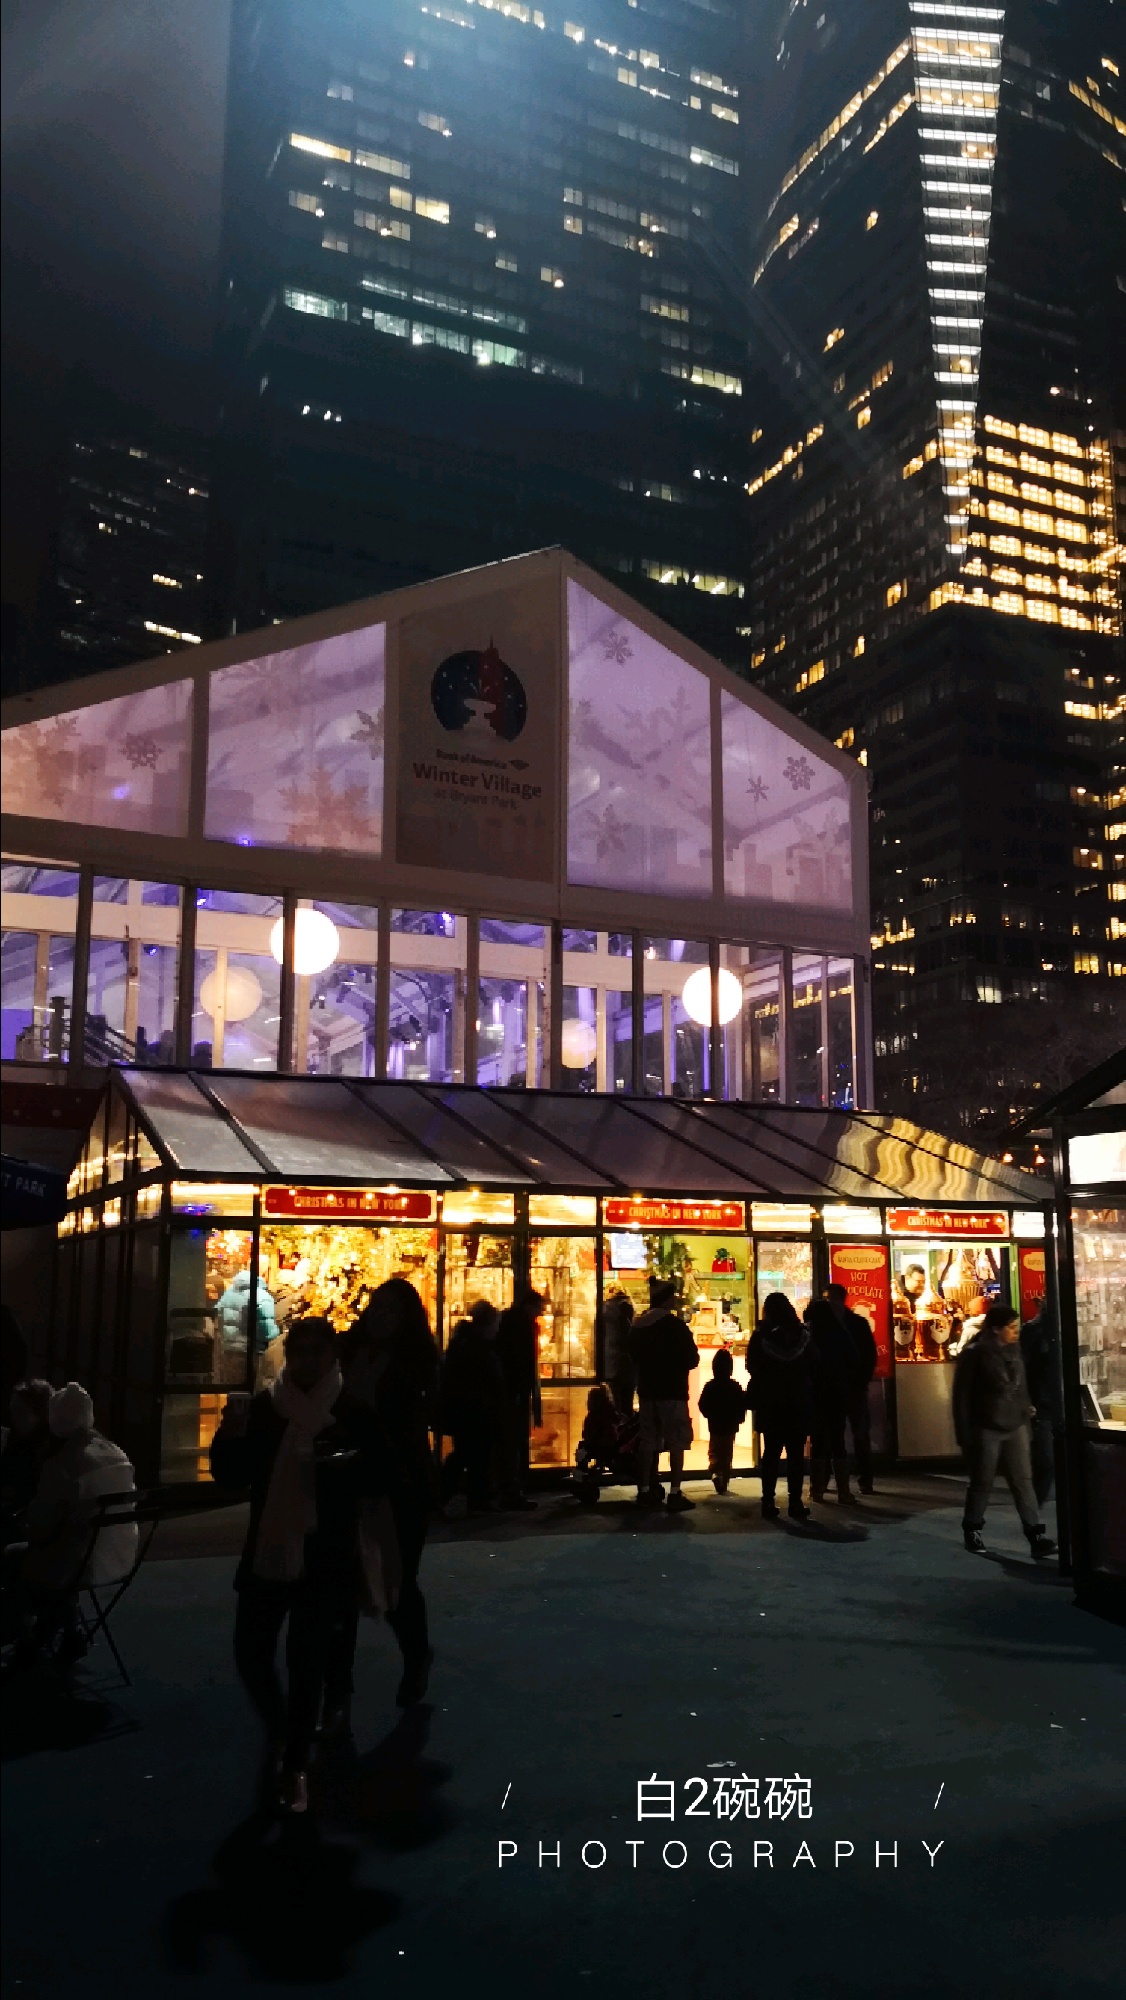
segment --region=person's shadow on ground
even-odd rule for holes
[[[297,1985],[344,1978],[362,1941],[401,1915],[401,1899],[355,1880],[364,1845],[397,1852],[423,1846],[440,1837],[452,1823],[452,1815],[437,1794],[450,1777],[450,1768],[424,1758],[433,1710],[421,1704],[407,1711],[379,1744],[361,1755],[351,1743],[324,1750],[310,1774],[310,1813],[298,1819],[280,1820],[271,1812],[257,1810],[222,1841],[212,1861],[216,1884],[189,1892],[170,1905],[164,1925],[166,1952],[175,1970],[203,1972],[209,1941],[230,1940],[256,1976]]]
[[[451,1768],[424,1757],[434,1711],[428,1704],[418,1704],[405,1712],[384,1739],[368,1752],[358,1753],[353,1743],[339,1746],[331,1755],[323,1758],[312,1779],[312,1805],[334,1823],[369,1844],[385,1851],[400,1852],[423,1846],[441,1837],[453,1825],[454,1815],[439,1794],[451,1776]]]
[[[206,1970],[208,1942],[229,1939],[256,1977],[294,1985],[342,1979],[350,1970],[356,1949],[367,1937],[400,1915],[400,1900],[386,1892],[355,1882],[359,1846],[327,1835],[312,1816],[280,1822],[273,1816],[258,1810],[223,1840],[212,1861],[217,1884],[189,1892],[170,1905],[164,1927],[167,1956],[175,1970],[198,1973]]]

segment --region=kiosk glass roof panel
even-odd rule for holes
[[[251,1142],[272,1165],[280,1180],[395,1182],[402,1180],[446,1185],[453,1176],[361,1102],[338,1080],[286,1078],[259,1079],[215,1073],[209,1081],[214,1094],[239,1122]]]
[[[530,1112],[537,1101],[537,1093],[521,1093],[514,1110],[501,1101],[497,1093],[489,1090],[469,1091],[428,1086],[426,1095],[460,1113],[524,1170],[531,1185],[614,1191],[615,1181],[597,1172],[586,1160],[572,1154],[549,1138],[540,1124],[529,1124],[521,1112]]]
[[[127,1072],[126,1087],[157,1138],[158,1144],[173,1168],[189,1173],[261,1178],[261,1165],[197,1086],[191,1076],[148,1068]]]
[[[428,1154],[448,1170],[448,1177],[474,1184],[492,1183],[508,1187],[524,1184],[537,1185],[537,1181],[489,1144],[479,1131],[478,1092],[465,1092],[465,1123],[447,1110],[437,1092],[420,1089],[410,1084],[364,1082],[352,1086],[365,1105],[381,1108]],[[460,1108],[456,1092],[450,1099],[454,1113]]]
[[[660,1193],[716,1193],[738,1195],[745,1191],[745,1178],[634,1114],[625,1103],[610,1098],[526,1093],[517,1107],[522,1115],[615,1178],[624,1189]]]

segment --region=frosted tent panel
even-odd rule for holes
[[[211,675],[206,820],[207,837],[249,845],[376,854],[381,852],[384,765],[385,625],[380,624],[218,670]]]
[[[846,776],[746,703],[726,692],[721,695],[725,837],[725,888],[728,898],[839,911],[852,908],[850,787]]]
[[[191,724],[190,717],[192,682],[184,679],[35,722],[16,725],[2,733],[2,779],[6,812],[173,837],[187,832]]]
[[[568,582],[569,693],[568,879],[571,883],[660,894],[709,896],[712,889],[710,785],[710,684],[706,677],[579,585]]]

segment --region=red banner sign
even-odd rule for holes
[[[1044,1247],[1020,1246],[1017,1251],[1020,1311],[1022,1322],[1030,1319],[1038,1313],[1044,1300],[1046,1289],[1046,1255]]]
[[[876,1378],[890,1378],[893,1373],[893,1349],[891,1333],[889,1255],[887,1247],[881,1244],[833,1244],[829,1246],[830,1280],[844,1286],[848,1295],[847,1304],[868,1321],[876,1343],[877,1355]]]
[[[426,1222],[434,1219],[435,1198],[430,1192],[409,1190],[400,1191],[276,1186],[265,1188],[263,1195],[263,1215],[310,1219],[330,1219],[393,1222]]]
[[[744,1231],[746,1226],[745,1205],[739,1201],[711,1203],[637,1198],[607,1198],[603,1205],[604,1224],[612,1228],[636,1227],[645,1228],[684,1227],[726,1231]]]
[[[886,1213],[889,1234],[924,1237],[988,1239],[1009,1238],[1009,1216],[1003,1211],[964,1211],[924,1208],[892,1208]]]

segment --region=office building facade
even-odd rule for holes
[[[576,0],[574,20],[512,0],[393,1],[377,10],[344,0],[265,7],[242,0],[234,8],[224,211],[221,348],[225,394],[215,517],[217,631],[238,630],[540,546],[563,543],[727,662],[744,656],[746,442],[739,421],[747,359],[741,314],[703,245],[737,237],[743,196],[739,8],[677,0]]]
[[[773,49],[780,115],[776,169],[755,251],[752,289],[764,363],[747,391],[754,446],[748,609],[751,676],[868,763],[872,780],[876,1050],[883,1090],[900,1102],[927,1091],[943,1098],[945,1119],[1001,1116],[1026,1086],[1005,1052],[1044,1042],[1049,1016],[1083,1021],[1091,1052],[1121,1033],[1121,978],[1126,971],[1126,814],[1123,810],[1120,557],[1123,305],[1115,280],[1126,123],[1109,8],[1033,0],[993,7],[890,2],[861,10],[789,8]],[[964,1065],[947,1090],[949,1034],[964,1046],[996,1047],[979,1079]],[[995,1032],[977,1009],[1009,1005]]]
[[[75,432],[67,446],[61,484],[52,613],[36,680],[62,680],[201,644],[204,634],[208,480],[202,447],[188,454],[170,445],[153,446],[147,426],[123,422],[107,427],[87,423]]]

